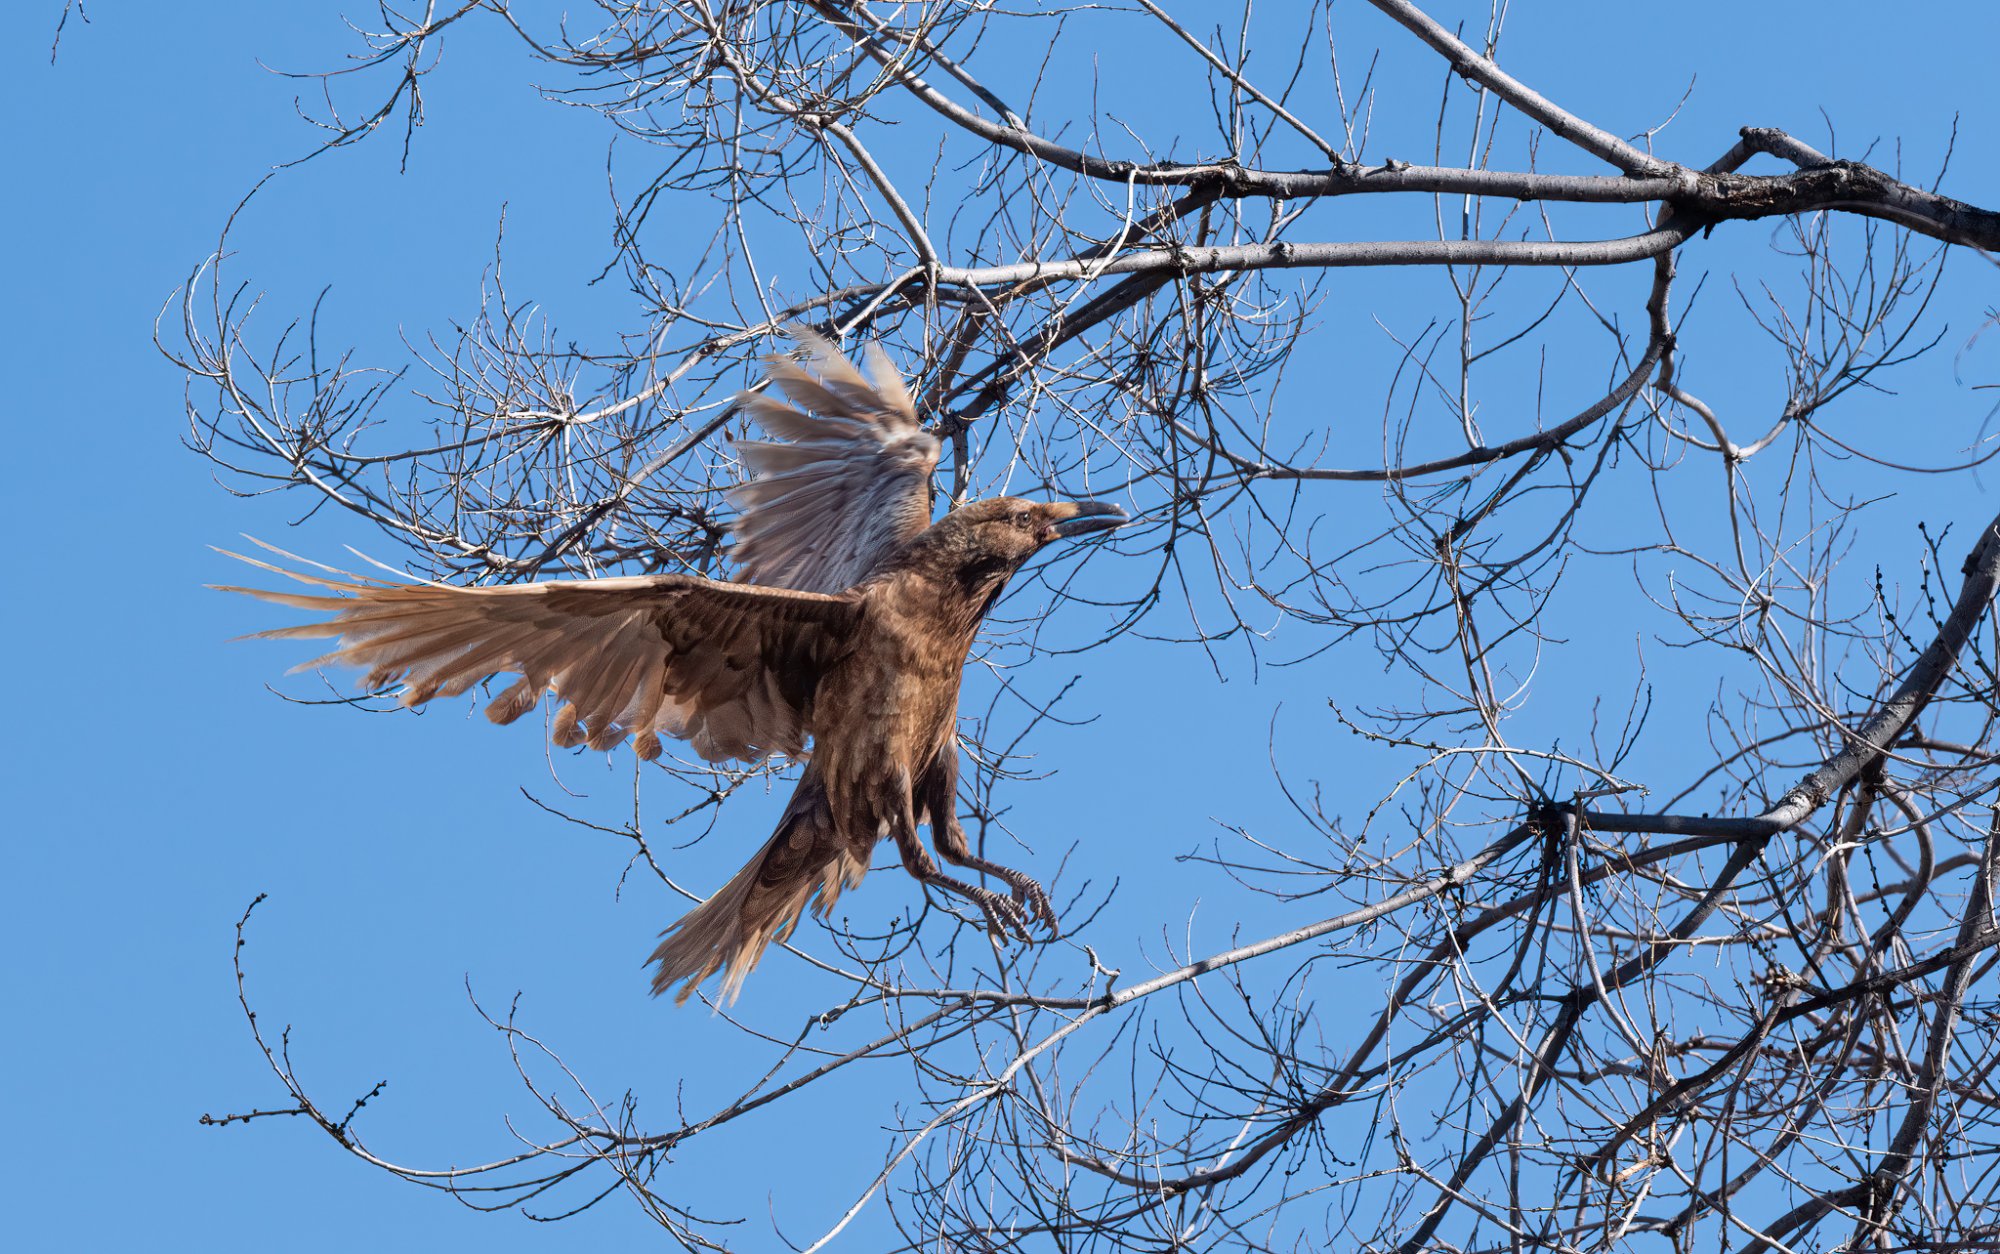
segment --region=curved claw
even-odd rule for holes
[[[984,889],[975,888],[970,896],[973,902],[980,907],[986,918],[988,933],[997,939],[1003,939],[1010,934],[1023,942],[1032,942],[1032,936],[1027,927],[1027,915],[1016,901]]]
[[[1060,925],[1047,894],[1039,883],[1026,875],[1016,872],[1011,879],[1013,901],[1036,917],[1046,926],[1051,940],[1061,937]]]
[[[988,933],[996,939],[1012,937],[1031,944],[1035,939],[1029,925],[1031,919],[1038,920],[1047,927],[1051,940],[1061,934],[1056,914],[1046,893],[1034,879],[1020,872],[963,854],[954,860],[996,878],[1010,886],[1011,898],[942,874],[932,868],[919,872],[921,882],[949,891],[977,905],[985,917]]]

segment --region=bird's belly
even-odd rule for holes
[[[871,844],[908,815],[912,785],[954,733],[959,672],[933,674],[902,659],[885,659],[882,664],[843,667],[824,682],[819,695],[820,732],[813,750],[844,836],[854,844]]]

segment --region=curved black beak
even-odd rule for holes
[[[1084,501],[1062,503],[1075,513],[1051,524],[1047,530],[1056,537],[1071,538],[1117,527],[1129,521],[1129,517],[1121,507],[1110,502]]]

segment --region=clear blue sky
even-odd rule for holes
[[[496,1008],[521,989],[526,1019],[610,1095],[632,1084],[657,1101],[725,1089],[755,1064],[721,1024],[645,997],[639,962],[676,908],[645,885],[618,897],[623,847],[540,816],[518,792],[553,788],[534,734],[497,732],[456,708],[410,719],[286,705],[263,688],[298,657],[225,640],[271,619],[200,587],[237,574],[207,549],[246,530],[327,556],[377,538],[326,520],[295,541],[281,507],[229,499],[182,446],[181,379],[150,344],[151,323],[250,182],[309,143],[286,83],[258,65],[317,69],[351,50],[327,0],[179,5],[99,0],[49,65],[55,0],[16,0],[3,15],[9,192],[0,208],[9,253],[5,336],[18,557],[3,627],[13,668],[5,858],[5,1223],[22,1249],[554,1249],[650,1239],[651,1228],[622,1200],[568,1226],[475,1214],[358,1165],[302,1124],[207,1130],[197,1116],[282,1103],[237,1015],[229,964],[233,920],[261,892],[251,969],[269,1024],[294,1023],[294,1060],[330,1100],[390,1081],[362,1129],[384,1153],[430,1164],[507,1152],[503,1111],[534,1121],[501,1048],[465,1003],[465,982]],[[319,163],[273,189],[235,236],[244,276],[295,312],[331,281],[328,339],[384,347],[465,314],[505,203],[513,290],[558,304],[567,327],[615,327],[616,295],[582,285],[604,260],[603,131],[588,114],[538,102],[514,45],[487,28],[449,42],[408,174],[385,143]],[[2000,208],[2000,129],[1990,65],[2000,14],[1989,2],[1929,6],[1920,21],[1875,4],[1688,4],[1626,24],[1598,4],[1520,2],[1510,22],[1507,63],[1517,75],[1616,132],[1656,122],[1697,81],[1661,152],[1695,164],[1714,158],[1744,124],[1782,126],[1840,155],[1903,153],[1905,169],[1927,181],[1960,114],[1948,194]],[[1230,656],[1226,684],[1193,655],[1135,637],[1089,657],[1078,700],[1103,720],[1046,736],[1039,749],[1060,776],[1019,796],[1016,821],[1049,860],[1080,839],[1080,873],[1125,875],[1126,906],[1098,923],[1097,947],[1142,965],[1195,914],[1194,949],[1224,944],[1245,900],[1203,867],[1173,859],[1218,834],[1212,818],[1282,833],[1289,817],[1266,763],[1266,727],[1278,699],[1301,767],[1368,806],[1387,780],[1314,760],[1345,744],[1321,713],[1338,667],[1263,673]],[[890,1119],[865,1087],[797,1114],[798,1139],[766,1146],[778,1125],[749,1122],[682,1156],[676,1190],[749,1214],[743,1248],[768,1246],[763,1180],[808,1160],[813,1118]],[[1887,421],[1980,412],[1952,361],[1973,326],[1955,322],[1941,352],[1864,412]],[[875,1166],[866,1155],[787,1190],[775,1217],[795,1236],[836,1214]],[[750,799],[683,863],[691,882],[712,884],[767,831],[772,803]],[[744,1012],[786,1032],[811,1008],[775,962],[753,980]],[[1977,483],[1956,479],[1899,517],[1982,522],[1994,505]],[[1412,40],[1352,5],[1341,12],[1357,61],[1379,44],[1413,64]],[[615,801],[626,775],[571,767],[564,780]],[[856,910],[897,910],[905,887],[876,882],[851,899]],[[1757,251],[1766,231],[1751,225],[1725,245]],[[1478,20],[1485,7],[1437,4],[1435,14]]]

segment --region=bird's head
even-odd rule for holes
[[[1120,526],[1129,519],[1124,510],[1113,503],[1093,501],[1035,502],[1009,496],[980,501],[953,511],[937,525],[960,532],[962,552],[985,559],[983,563],[1000,562],[1010,574],[1046,546],[1058,540],[1080,536]]]
[[[947,571],[970,590],[985,588],[995,594],[1020,567],[1052,542],[1122,526],[1129,518],[1121,507],[1107,502],[1035,501],[1000,496],[957,508],[931,527],[911,549],[912,560]]]

